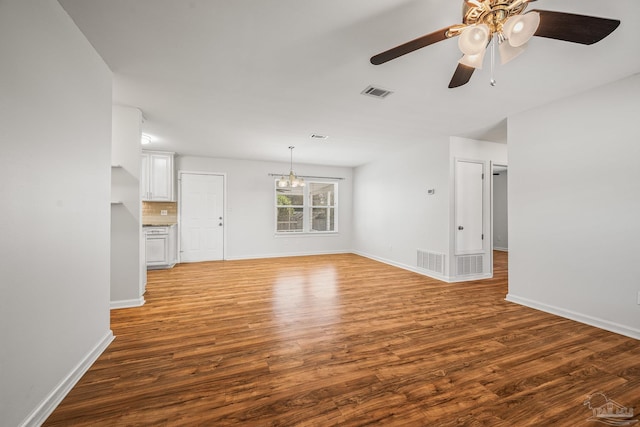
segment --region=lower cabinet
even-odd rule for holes
[[[150,226],[144,228],[145,234],[146,258],[146,263],[147,269],[160,269],[173,267],[176,263],[176,225],[171,226]]]

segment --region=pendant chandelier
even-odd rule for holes
[[[305,185],[304,179],[296,176],[293,170],[293,161],[292,159],[294,146],[289,146],[290,154],[290,171],[288,176],[282,175],[280,179],[278,179],[277,183],[278,187],[282,188],[289,187],[304,187]]]

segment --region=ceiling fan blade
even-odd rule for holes
[[[474,72],[475,68],[464,65],[459,63],[449,84],[448,88],[455,88],[463,85],[468,83]]]
[[[621,21],[610,19],[554,11],[534,10],[533,11],[540,13],[540,24],[534,36],[544,37],[588,45],[593,44],[603,39],[613,32],[619,25]]]
[[[376,55],[370,58],[370,62],[375,65],[379,65],[419,49],[441,41],[448,38],[446,34],[450,27],[448,27],[426,35],[425,35]]]

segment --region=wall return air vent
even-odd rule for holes
[[[370,96],[383,99],[389,95],[393,93],[393,92],[388,90],[376,87],[370,85],[361,92],[361,94]]]
[[[417,267],[434,272],[440,274],[444,274],[445,260],[445,255],[441,253],[431,252],[418,249],[417,254]]]

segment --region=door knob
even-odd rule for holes
[[[458,230],[462,230],[465,228],[462,226],[458,226]]]

